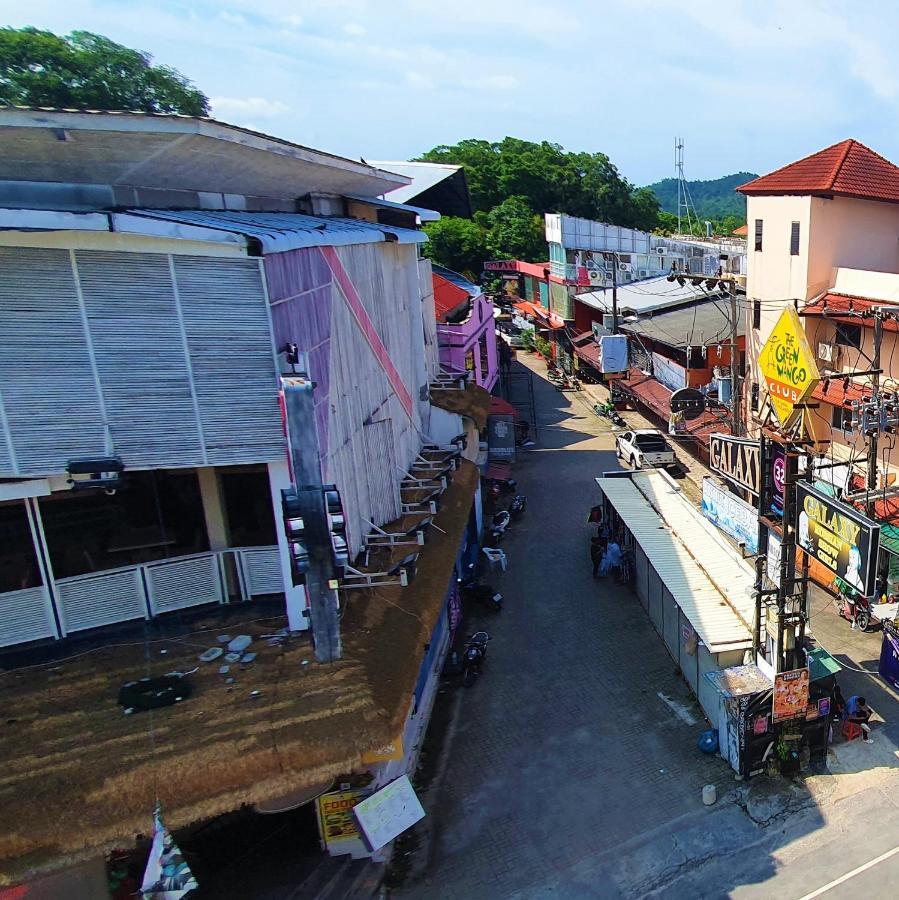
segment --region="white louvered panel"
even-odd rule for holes
[[[56,581],[59,611],[64,631],[69,633],[109,624],[147,617],[144,590],[139,567],[132,566],[100,573],[76,576]]]
[[[279,593],[283,592],[284,586],[279,549],[275,547],[248,548],[239,550],[248,593],[250,597]]]
[[[184,351],[168,256],[163,254],[79,251],[75,257],[115,451],[123,457],[126,467],[203,464],[201,436],[193,402],[188,367]]]
[[[221,603],[223,598],[218,556],[214,552],[177,558],[145,566],[151,610],[154,614],[211,603]]]
[[[68,251],[30,248],[0,248],[0,347],[0,387],[20,474],[61,473],[71,457],[105,453],[105,442],[100,405],[92,370]],[[0,459],[0,474],[12,474],[8,459]]]
[[[396,463],[392,420],[387,420],[366,424],[363,432],[365,453],[364,472],[367,476],[372,513],[371,520],[378,525],[382,525],[398,517],[400,513],[400,500],[398,482],[401,476]]]
[[[268,315],[260,271],[256,261],[197,257],[175,257],[174,264],[209,463],[213,465],[283,459],[285,441],[282,429]]]
[[[8,646],[46,638],[56,637],[55,627],[50,617],[48,592],[44,585],[0,594],[0,647]]]

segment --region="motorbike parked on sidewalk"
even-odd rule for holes
[[[513,519],[517,519],[525,512],[527,505],[527,499],[526,495],[520,494],[516,494],[510,502],[508,510],[512,518]]]
[[[460,589],[463,602],[470,602],[484,607],[494,612],[502,611],[504,600],[504,596],[491,585],[478,583],[472,571],[468,576],[460,585]],[[475,568],[471,565],[470,569]]]
[[[513,479],[490,479],[488,488],[490,495],[493,499],[497,499],[503,494],[511,493],[515,492],[518,483]]]
[[[463,683],[464,687],[470,687],[481,672],[486,657],[487,647],[490,637],[486,631],[477,631],[466,643],[463,658]]]
[[[492,544],[495,546],[504,535],[511,521],[511,514],[506,510],[500,510],[492,516],[489,527],[489,532]]]
[[[866,632],[871,622],[871,609],[869,599],[864,597],[851,597],[839,591],[835,600],[839,615],[851,623],[859,630]]]

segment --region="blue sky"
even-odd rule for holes
[[[216,117],[343,155],[373,159],[407,159],[433,146],[469,137],[547,139],[574,150],[606,152],[625,176],[639,185],[672,174],[674,135],[685,137],[687,177],[710,178],[740,170],[764,172],[851,136],[899,163],[899,65],[893,63],[899,4],[795,1],[710,3],[687,0],[556,0],[556,4],[529,0],[294,0],[265,0],[114,2],[107,0],[0,0],[0,22],[16,26],[30,24],[64,33],[77,28],[99,32],[181,70],[211,97]]]

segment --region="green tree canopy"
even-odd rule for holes
[[[464,165],[475,211],[487,213],[511,196],[523,196],[535,214],[541,215],[547,212],[561,212],[624,226],[648,229],[655,227],[659,203],[651,192],[636,188],[621,176],[605,154],[568,152],[558,144],[545,141],[537,143],[506,136],[500,143],[468,138],[454,145],[441,145],[422,155],[423,161]]]
[[[84,31],[75,31],[63,38],[50,32],[29,27],[20,29],[0,28],[0,104],[63,108],[169,112],[200,116],[209,115],[208,98],[179,72],[167,66],[153,65],[149,54],[122,46],[105,37]]]
[[[444,217],[438,221],[425,225],[428,240],[423,249],[425,254],[436,262],[458,272],[473,275],[476,282],[483,263],[489,256],[486,246],[486,231],[481,225],[472,220],[459,217]]]
[[[547,246],[545,234],[545,224],[543,218],[535,213],[528,202],[528,198],[522,195],[513,195],[493,208],[486,216],[486,248],[492,258],[512,258],[535,262],[545,261],[547,257]]]

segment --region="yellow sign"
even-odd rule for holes
[[[404,753],[402,736],[381,747],[363,753],[360,761],[364,764],[372,764],[380,762],[399,760],[403,758]]]
[[[326,843],[330,844],[339,841],[359,839],[359,831],[352,810],[368,794],[358,791],[349,790],[324,794],[318,798],[318,806],[321,834]]]
[[[792,423],[798,411],[795,407],[814,389],[820,379],[813,353],[807,341],[802,323],[794,307],[789,305],[781,315],[760,353],[759,362],[760,373],[765,383],[770,403],[782,427],[786,428]]]

